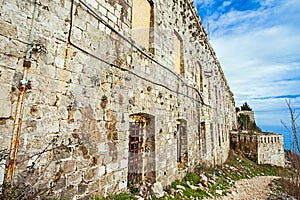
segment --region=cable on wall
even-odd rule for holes
[[[189,85],[177,74],[156,60],[151,56],[143,50],[136,44],[133,41],[122,34],[117,30],[114,28],[100,16],[88,5],[84,2],[81,0],[78,1],[83,4],[94,17],[95,17],[106,26],[123,39],[136,49],[145,56],[157,64],[161,67],[170,72],[174,75],[187,87],[195,91],[200,98],[200,101],[183,93],[181,93],[170,88],[165,85],[156,82],[148,79],[137,74],[133,72],[128,69],[121,67],[107,61],[100,57],[93,54],[73,43],[71,39],[73,23],[73,19],[74,1],[76,0],[72,0],[71,4],[70,21],[70,27],[68,35],[68,42],[74,47],[78,49],[88,55],[112,67],[114,67],[123,71],[125,71],[141,79],[151,83],[162,87],[170,91],[184,96],[195,101],[204,105],[208,106],[210,105],[205,104],[201,94],[199,90],[196,88]]]

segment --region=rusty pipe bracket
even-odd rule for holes
[[[28,68],[32,67],[31,66],[31,61],[29,60],[24,60],[23,67]]]

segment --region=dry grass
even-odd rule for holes
[[[296,199],[300,199],[300,157],[298,154],[294,153],[288,153],[287,158],[290,163],[291,173],[291,175],[287,177],[282,177],[280,182],[284,189],[286,193],[290,195],[295,197]]]

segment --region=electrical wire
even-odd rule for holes
[[[191,86],[184,82],[180,76],[171,70],[167,67],[161,64],[161,63],[154,59],[144,51],[132,41],[130,39],[123,35],[114,28],[103,19],[84,2],[81,0],[78,1],[83,4],[94,17],[95,17],[102,23],[127,42],[145,56],[157,64],[161,67],[170,72],[178,78],[186,87],[191,89],[195,91],[199,97],[200,101],[199,100],[180,92],[174,90],[162,84],[151,80],[141,76],[136,73],[135,73],[128,69],[119,66],[109,62],[100,57],[93,54],[85,50],[81,47],[77,45],[72,42],[71,38],[73,23],[74,0],[72,0],[71,4],[70,21],[70,27],[68,35],[68,42],[74,47],[86,54],[112,67],[114,67],[121,70],[121,71],[125,71],[141,79],[151,83],[158,86],[162,87],[172,92],[176,93],[193,100],[204,105],[208,106],[210,105],[205,104],[200,92],[198,89]]]

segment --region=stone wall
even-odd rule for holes
[[[240,132],[236,131],[232,131],[231,133],[230,140],[230,145],[231,149],[232,149],[239,154],[243,155],[252,160],[255,162],[257,162],[257,145],[258,147],[257,140],[257,135],[253,133],[251,133],[247,131]]]
[[[1,0],[0,5],[0,40],[0,87],[1,91],[0,130],[1,150],[6,153],[6,165],[2,165],[0,172],[5,179],[32,189],[46,188],[48,197],[67,199],[88,197],[92,195],[102,196],[126,190],[130,176],[136,173],[135,178],[150,182],[160,182],[165,186],[184,175],[187,170],[191,170],[200,163],[219,164],[227,159],[229,148],[229,131],[236,128],[235,106],[234,99],[215,54],[208,42],[206,34],[195,9],[190,1],[169,1],[115,0],[111,1],[101,0]],[[133,3],[145,3],[150,5],[150,14],[149,27],[132,29]],[[145,31],[149,31],[149,46],[133,39]],[[174,40],[175,35],[178,39],[180,49],[176,52]],[[179,71],[174,67],[179,57]],[[135,153],[133,143],[140,145]]]
[[[283,135],[274,133],[253,133],[246,131],[239,132],[237,131],[232,131],[230,138],[230,147],[236,152],[260,164],[267,164],[279,166],[284,166],[285,164],[284,146]]]
[[[259,135],[258,138],[258,163],[261,164],[268,164],[285,167],[285,163],[284,146],[283,135],[279,135],[274,133],[264,133],[266,134]]]
[[[244,115],[249,116],[249,118],[250,122],[254,123],[255,121],[254,112],[252,111],[247,111],[241,110],[243,111],[239,111],[237,114],[237,116],[240,116],[241,114]]]

